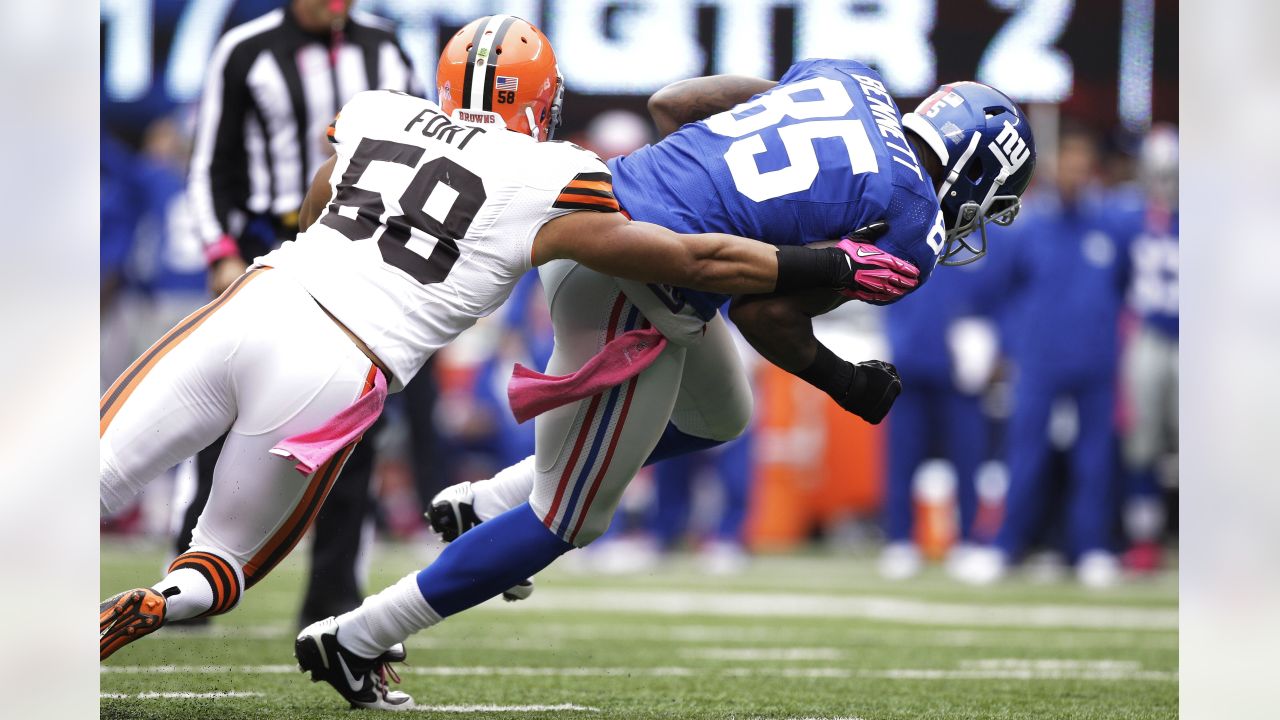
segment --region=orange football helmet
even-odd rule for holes
[[[480,18],[466,25],[451,38],[442,52],[437,71],[437,88],[440,107],[449,115],[467,123],[499,125],[542,141],[550,139],[560,122],[563,93],[563,83],[550,42],[542,32],[525,20],[513,16],[500,14]]]

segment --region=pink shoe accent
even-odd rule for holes
[[[382,372],[374,369],[373,388],[366,392],[352,404],[335,415],[318,428],[285,439],[270,450],[271,454],[297,461],[296,470],[304,475],[310,475],[347,445],[359,439],[381,414],[388,393],[386,380]]]
[[[667,341],[656,328],[648,328],[624,333],[608,343],[578,371],[565,376],[552,376],[537,372],[516,363],[508,389],[509,404],[517,421],[521,423],[547,411],[600,393],[633,378],[651,365],[666,346]]]

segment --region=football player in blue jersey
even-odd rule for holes
[[[1129,309],[1137,316],[1138,325],[1122,353],[1121,386],[1131,420],[1121,442],[1127,476],[1123,514],[1125,532],[1130,545],[1123,558],[1128,569],[1146,573],[1158,568],[1161,552],[1158,542],[1165,525],[1165,508],[1157,475],[1162,461],[1177,453],[1178,448],[1179,228],[1178,197],[1178,132],[1172,125],[1158,125],[1145,137],[1139,158],[1139,174],[1146,196],[1134,214],[1137,233],[1131,245],[1132,272],[1128,300]],[[1176,470],[1176,461],[1167,466]]]
[[[847,296],[783,295],[735,299],[731,314],[751,344],[766,358],[828,393],[842,407],[875,424],[883,419],[901,388],[893,366],[879,361],[853,363],[838,357],[814,338],[810,318],[849,298],[882,304],[894,301],[928,278],[937,262],[963,263],[985,252],[985,222],[1011,223],[1035,162],[1030,124],[1014,103],[998,91],[977,83],[946,84],[904,119],[876,71],[849,60],[807,60],[794,65],[778,82],[736,77],[701,78],[680,83],[656,94],[649,104],[667,138],[608,164],[617,201],[630,217],[682,231],[738,232],[781,246],[839,242],[856,264],[857,288]],[[540,270],[557,338],[547,373],[574,373],[626,334],[652,326],[661,332],[660,351],[649,365],[599,394],[547,410],[536,417],[536,454],[487,481],[453,486],[435,498],[428,518],[451,544],[433,564],[366,600],[362,608],[305,629],[296,640],[300,659],[324,646],[366,665],[408,636],[505,591],[508,597],[528,596],[527,579],[564,553],[588,544],[605,531],[625,487],[643,464],[726,441],[742,433],[751,416],[752,400],[746,375],[718,309],[729,298],[616,280],[573,263],[556,261]],[[515,127],[524,116],[469,84],[487,72],[502,74],[501,60],[470,55],[465,75],[446,64],[452,49],[446,47],[437,78],[442,107],[456,117]],[[344,693],[342,679],[313,667],[313,680],[324,679]],[[592,203],[590,188],[582,189],[582,203]],[[449,43],[467,42],[465,30]]]
[[[1012,410],[1006,438],[1009,479],[1003,521],[991,547],[975,549],[957,566],[957,578],[977,585],[998,582],[1027,552],[1043,528],[1047,504],[1052,495],[1048,463],[1052,449],[1048,428],[1056,403],[1066,399],[1075,405],[1078,429],[1072,442],[1063,515],[1065,548],[1080,581],[1088,587],[1109,587],[1120,579],[1112,529],[1118,509],[1115,412],[1119,346],[1118,323],[1131,273],[1129,249],[1133,232],[1129,211],[1097,183],[1099,148],[1095,134],[1086,126],[1064,121],[1059,140],[1054,174],[1019,225],[1000,234],[1010,251],[991,258],[1003,266],[1004,280],[992,280],[1006,296],[1004,326],[1006,354],[1015,369]]]

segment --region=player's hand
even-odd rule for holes
[[[874,304],[888,304],[904,296],[919,284],[919,270],[912,264],[884,251],[869,243],[860,241],[883,233],[884,223],[878,223],[854,232],[836,244],[849,257],[852,271],[850,286],[840,291],[846,296]]]
[[[887,304],[899,299],[919,285],[919,270],[912,264],[880,249],[873,245],[844,238],[836,245],[849,256],[852,267],[852,281],[849,287],[840,291],[847,297],[875,304]]]
[[[229,255],[215,261],[209,270],[208,280],[210,291],[213,297],[219,297],[238,277],[244,273],[248,265],[239,255]]]
[[[854,364],[854,377],[848,393],[841,406],[872,424],[879,424],[886,416],[902,389],[901,380],[893,364],[884,361],[874,360]]]

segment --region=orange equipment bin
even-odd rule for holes
[[[815,525],[825,526],[846,517],[872,514],[880,508],[884,474],[882,426],[871,426],[838,407],[823,393],[789,373],[764,363],[757,384],[757,409],[755,473],[746,527],[746,540],[752,549],[763,552],[788,550],[806,541]]]

